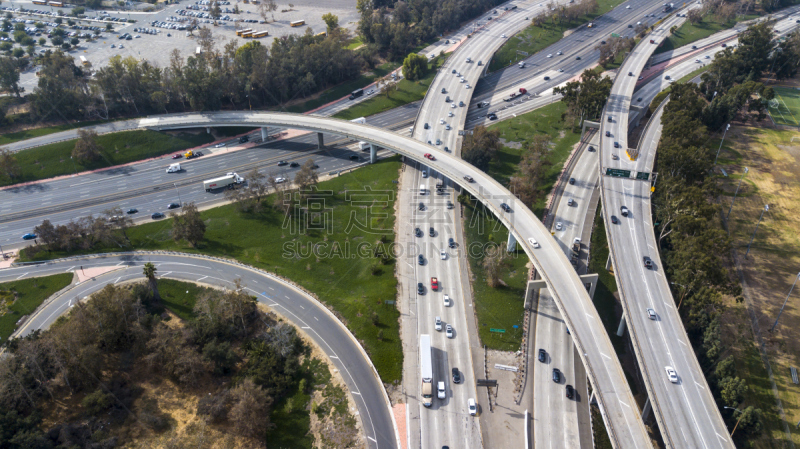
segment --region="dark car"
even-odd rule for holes
[[[430,127],[428,123],[424,123],[424,129],[429,129],[429,127]]]
[[[611,137],[611,135],[610,131],[606,131],[605,133],[606,137]]]
[[[24,240],[27,240],[36,239],[37,237],[38,236],[34,233],[28,233],[22,236],[23,241]]]
[[[178,203],[170,203],[167,208],[170,209],[174,209],[179,208],[182,206]]]
[[[495,120],[497,119],[497,115],[495,113],[491,113],[486,116],[491,120]]]
[[[277,166],[283,166],[288,165],[288,162],[283,160],[282,160],[277,163]]]
[[[448,241],[448,246],[451,248],[455,248],[456,246],[456,244],[454,238],[450,237]]]
[[[419,227],[415,228],[415,236],[418,237],[422,237],[422,232]]]
[[[570,178],[569,180],[569,184],[574,185],[575,183],[575,178]]]
[[[614,148],[620,148],[620,146],[619,142],[614,142]]]
[[[501,203],[501,209],[506,212],[511,212],[511,208],[505,203]]]
[[[131,208],[126,211],[127,214],[134,214],[138,213],[138,209],[134,208]]]
[[[423,203],[421,201],[419,204],[419,210],[421,211],[425,209],[425,207]]]
[[[453,369],[452,367],[452,374],[453,382],[457,384],[461,383],[461,377],[459,372],[458,369],[454,367]]]
[[[592,152],[596,151],[596,148],[593,146],[589,146],[588,149],[588,151]]]
[[[566,397],[569,399],[573,399],[574,395],[574,388],[570,385],[566,385]]]
[[[544,81],[549,81],[550,79],[550,77],[549,76],[545,76],[544,79]]]
[[[164,214],[159,212],[156,212],[151,215],[152,220],[153,219],[157,219],[164,218],[165,215]]]
[[[642,97],[638,97],[637,100],[637,102],[641,102],[642,101]]]
[[[538,354],[538,359],[539,361],[544,363],[546,360],[546,351],[543,349],[539,349]]]
[[[300,164],[297,162],[291,162],[290,165],[290,167],[299,167]]]
[[[614,224],[618,224],[618,218],[614,215],[612,215],[611,218],[611,222]]]
[[[556,383],[560,383],[561,378],[561,374],[559,370],[560,369],[554,368],[552,374],[553,381]]]
[[[645,268],[650,269],[652,269],[653,265],[652,260],[647,256],[643,256],[643,261]]]
[[[424,265],[424,256],[421,254],[419,254],[418,257],[418,264],[420,265]]]
[[[435,232],[434,227],[430,227],[429,230],[429,235],[430,237],[434,237],[435,236]]]
[[[249,141],[249,137],[246,135],[245,136],[241,136],[239,140],[240,143],[245,143]]]
[[[582,57],[578,56],[577,55],[576,60],[581,60],[581,58]]]
[[[424,287],[423,283],[418,283],[417,290],[419,295],[424,294]]]
[[[126,38],[126,40],[132,40],[132,36],[130,35],[129,34]]]

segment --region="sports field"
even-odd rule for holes
[[[800,126],[800,89],[783,87],[774,87],[775,95],[775,99],[769,102],[769,111],[774,123],[781,125]]]

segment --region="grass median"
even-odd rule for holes
[[[397,180],[400,167],[399,157],[392,157],[318,184],[318,193],[302,200],[303,207],[292,208],[289,217],[273,205],[273,195],[264,200],[267,205],[260,213],[241,213],[233,203],[201,212],[207,229],[203,240],[196,249],[183,242],[177,243],[172,238],[172,221],[168,219],[132,227],[127,232],[132,248],[144,250],[167,250],[206,254],[233,259],[275,273],[304,287],[332,309],[363,344],[385,383],[399,382],[402,374],[402,349],[399,334],[399,311],[394,304],[397,290],[393,258],[384,263],[373,252],[380,247],[387,252],[394,239],[394,202],[397,195]],[[41,260],[68,255],[64,253],[43,251],[35,256]],[[191,304],[184,304],[177,294],[174,308],[189,313]],[[120,248],[94,248],[91,252],[103,252]]]
[[[703,21],[696,24],[687,21],[679,27],[655,50],[654,54],[670,51],[692,43],[710,36],[715,33],[732,28],[738,22],[752,19],[758,17],[757,15],[750,15],[737,17],[737,19],[724,22],[712,15],[708,15],[703,18]]]
[[[20,318],[33,312],[49,297],[70,284],[73,278],[73,273],[64,273],[56,275],[18,280],[0,284],[0,333],[0,344],[6,342],[11,334],[18,328],[17,323]]]
[[[538,26],[532,25],[508,39],[506,43],[495,53],[489,65],[489,71],[496,71],[527,57],[519,54],[518,50],[532,55],[563,39],[566,31],[574,29],[606,13],[623,2],[620,0],[598,0],[599,7],[596,12],[582,16],[572,21],[557,24],[550,22]]]
[[[214,137],[204,132],[194,134],[161,132],[146,130],[137,130],[101,135],[96,138],[97,144],[102,148],[100,159],[93,162],[83,163],[71,159],[71,154],[77,140],[65,141],[42,146],[15,153],[14,157],[21,169],[21,176],[15,179],[15,183],[27,182],[120,165],[187,149],[211,142]],[[11,185],[7,178],[0,178],[0,186]]]

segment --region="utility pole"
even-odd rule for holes
[[[769,206],[765,205],[764,209],[763,209],[758,222],[755,228],[749,244],[748,245],[747,250],[745,256],[745,258],[747,258],[750,250],[751,245],[753,241],[759,225],[763,217],[764,213],[765,212],[769,210]]]
[[[77,172],[75,164],[72,156],[70,156],[70,160],[71,159],[75,174],[75,176],[77,176]]]
[[[740,412],[742,415],[737,421],[732,431],[730,436],[732,437],[733,434],[738,426],[739,423],[743,416],[743,412],[740,410],[736,408],[726,406],[723,408],[728,409],[732,409],[732,410]]]
[[[780,310],[775,322],[771,328],[770,328],[769,332],[773,331],[777,325],[780,317],[786,305],[795,285],[796,284],[798,279],[800,279],[800,273],[798,273],[790,289]]]
[[[717,152],[715,157],[714,164],[715,166],[721,149],[721,147],[724,141],[725,136],[730,127],[730,123],[727,125],[725,130]],[[713,94],[716,95],[716,92]]]
[[[734,203],[740,187],[743,180],[746,176],[749,171],[749,167],[745,167],[744,172],[741,179],[737,186],[737,188],[727,215],[726,216],[726,223],[728,219],[732,210],[733,205]]]
[[[181,206],[182,208],[182,203],[179,191],[177,188],[176,183],[173,183],[173,185],[179,197],[179,203]]]

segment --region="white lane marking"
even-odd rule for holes
[[[118,277],[113,283],[115,284],[118,283],[121,278],[122,277]]]
[[[328,356],[333,359],[338,359],[336,360],[340,359],[336,356],[335,355],[331,356]]]
[[[252,282],[257,283],[259,283],[255,280],[251,280]]]
[[[289,300],[291,299],[287,296],[284,297],[288,300]]]
[[[586,312],[586,316],[589,318],[594,319],[594,318],[591,314],[587,313]]]
[[[302,308],[300,309],[304,309],[304,306],[297,304]]]
[[[372,441],[376,443],[377,443],[376,439],[373,438],[368,436],[367,438]],[[355,392],[354,394],[356,394]]]
[[[679,343],[685,346],[687,346],[683,341],[679,340],[678,341]]]
[[[621,400],[618,400],[619,403],[625,406],[630,409],[631,407],[626,403]]]
[[[200,281],[207,278],[209,276],[204,276],[202,277],[198,279],[196,280],[199,281]]]
[[[272,304],[270,304],[270,307],[276,307],[281,305],[277,303],[276,303]]]
[[[115,265],[117,266],[121,265],[125,263],[126,262],[122,261],[117,264]]]
[[[695,381],[695,383],[696,385],[704,390],[705,390],[705,387],[699,383]]]
[[[273,287],[269,287],[269,289],[274,291],[274,288]]]
[[[72,270],[75,266],[73,266],[65,270],[65,272],[68,272]]]
[[[601,352],[600,353],[601,355],[606,358],[610,360],[612,360],[612,358]]]
[[[314,317],[315,320],[319,321],[317,317]]]
[[[17,280],[27,275],[30,272],[27,272],[23,274],[16,278]]]
[[[168,271],[170,272],[167,272],[161,275],[161,277],[164,277],[172,273],[172,271]]]
[[[307,326],[303,326],[300,328],[305,329],[311,329],[311,327]]]

